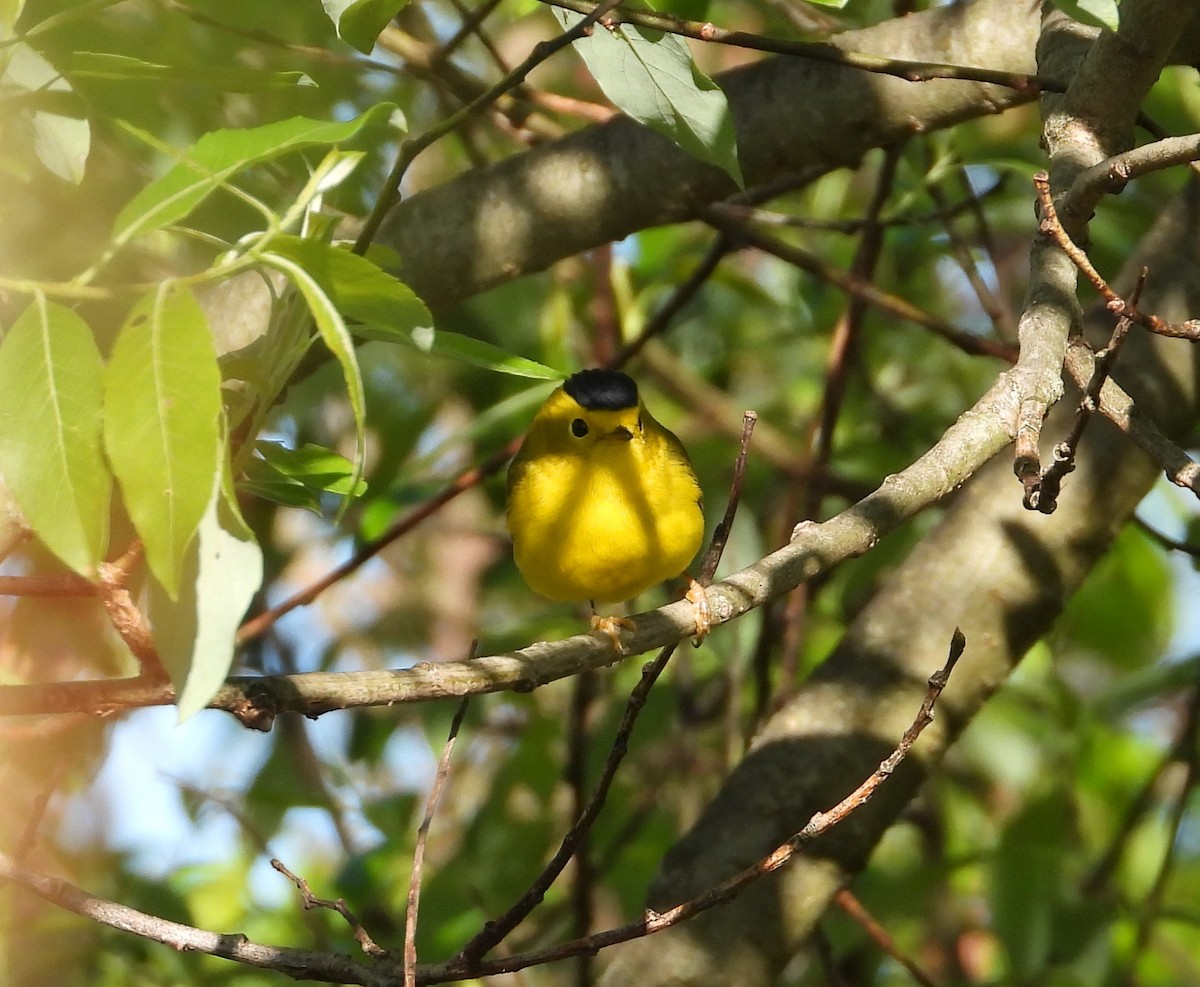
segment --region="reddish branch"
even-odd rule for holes
[[[1073,242],[1061,223],[1051,193],[1049,177],[1045,171],[1039,171],[1033,179],[1042,213],[1040,231],[1051,236],[1105,301],[1108,308],[1115,316],[1128,318],[1152,332],[1169,337],[1200,340],[1200,320],[1191,320],[1181,323],[1170,323],[1155,315],[1140,312],[1132,302],[1124,299],[1115,292],[1091,263],[1085,252]]]

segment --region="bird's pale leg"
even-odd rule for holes
[[[695,634],[693,638],[693,645],[697,647],[701,644],[710,631],[712,626],[711,609],[704,586],[689,575],[689,587],[684,597],[694,606]]]
[[[591,624],[592,633],[601,633],[609,637],[616,652],[622,655],[627,654],[619,636],[623,630],[631,632],[637,628],[635,624],[630,618],[615,616],[602,617],[597,614],[594,602],[590,601],[592,607]]]

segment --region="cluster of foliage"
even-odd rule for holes
[[[228,676],[393,668],[497,653],[579,632],[581,613],[536,599],[521,582],[505,546],[501,471],[458,485],[469,468],[496,461],[557,378],[639,341],[633,371],[655,413],[686,441],[715,519],[729,487],[745,407],[760,418],[722,571],[740,569],[785,542],[798,519],[830,517],[920,456],[996,377],[1004,361],[862,303],[786,254],[788,246],[897,296],[1000,354],[1014,348],[1032,230],[1030,176],[1043,165],[1035,104],[875,152],[860,165],[783,186],[753,219],[784,243],[779,256],[742,250],[701,223],[653,229],[431,314],[376,234],[398,179],[404,196],[609,115],[611,103],[745,186],[724,98],[710,78],[747,56],[629,25],[580,32],[579,59],[564,47],[510,93],[488,87],[582,15],[526,0],[466,9],[459,3],[64,2],[1,4],[0,161],[0,562],[15,594],[0,599],[0,686],[128,677],[169,686],[176,708],[0,722],[0,850],[149,915],[282,946],[354,951],[353,923],[333,909],[306,910],[290,883],[263,863],[278,856],[322,898],[342,898],[373,939],[399,955],[417,830],[455,707],[450,701],[279,718],[272,733],[253,733],[209,705]],[[1055,628],[961,738],[940,774],[876,850],[853,894],[938,983],[1181,983],[1200,979],[1199,847],[1187,825],[1199,778],[1197,662],[1172,650],[1173,595],[1191,574],[1143,530],[1124,531]],[[639,916],[650,877],[764,724],[829,653],[857,612],[937,518],[930,510],[862,558],[717,631],[698,652],[677,654],[648,701],[603,812],[545,902],[503,944],[518,953]],[[416,951],[424,962],[446,959],[523,893],[584,806],[641,670],[630,661],[531,692],[474,698],[463,722],[425,855]],[[0,888],[0,971],[7,984],[267,984],[283,978],[119,933],[37,902],[13,883]],[[776,38],[877,23],[918,4],[858,0],[836,14],[785,2],[679,0],[668,12]],[[851,897],[794,959],[786,983],[912,983],[858,920]],[[1092,223],[1089,255],[1100,270],[1115,271],[1186,177],[1182,168],[1144,176]],[[1195,71],[1166,70],[1145,109],[1168,133],[1195,130]],[[371,557],[301,608],[245,634],[243,619],[304,589],[366,546]],[[720,261],[659,338],[639,337],[714,254]],[[529,974],[529,982],[591,982],[601,964],[585,956]],[[1116,4],[1084,0],[1060,8],[1115,29]],[[1193,509],[1167,491],[1155,503],[1155,522],[1183,525]],[[144,803],[139,785],[159,771],[170,776],[168,808]],[[170,734],[192,739],[176,764],[158,757]],[[131,818],[148,845],[121,841]]]

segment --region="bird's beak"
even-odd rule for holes
[[[633,438],[633,434],[626,426],[618,426],[610,432],[609,436],[622,441],[628,441]]]

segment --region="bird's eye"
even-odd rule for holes
[[[572,421],[570,426],[572,434],[577,438],[581,438],[587,435],[589,430],[587,423],[582,418],[577,418]]]

